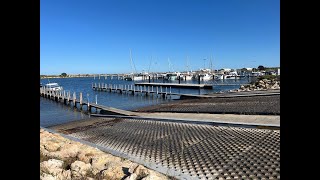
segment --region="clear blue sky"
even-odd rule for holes
[[[188,55],[190,69],[194,70],[209,66],[211,56],[214,69],[227,68],[256,67],[261,64],[268,67],[280,66],[280,0],[275,0],[40,0],[40,74],[60,74],[64,71],[68,74],[89,73],[127,73],[132,72],[130,61],[130,47],[132,51],[132,58],[137,70],[154,71],[169,71],[168,57],[170,58],[171,70],[180,71],[186,70],[186,60]]]

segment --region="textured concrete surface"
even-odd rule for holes
[[[272,95],[268,96],[262,96],[240,97],[225,97],[213,98],[180,100],[168,103],[161,104],[142,108],[135,110],[141,112],[172,112],[195,113],[201,113],[224,114],[238,114],[261,115],[280,115],[280,95]]]
[[[280,131],[278,130],[217,126],[187,123],[154,121],[141,119],[111,118],[95,118],[94,120],[80,123],[73,122],[66,125],[57,126],[52,128],[73,137],[87,141],[109,149],[116,152],[124,154],[128,157],[141,161],[144,165],[160,172],[174,176],[180,179],[188,178],[205,179],[280,179]]]
[[[254,125],[269,126],[280,127],[280,116],[278,115],[245,115],[223,114],[216,114],[194,113],[180,113],[160,112],[156,112],[152,113],[142,113],[136,114],[142,117],[151,117],[158,118],[175,119],[182,120],[201,121],[210,122],[225,123],[235,124]]]

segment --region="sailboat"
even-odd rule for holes
[[[185,80],[192,80],[193,79],[193,75],[190,71],[189,69],[189,65],[188,56],[187,57],[186,68],[187,72],[182,74],[181,73],[181,78],[183,78]]]
[[[124,80],[129,81],[139,81],[143,80],[143,74],[139,73],[141,74],[137,74],[136,71],[135,65],[132,59],[132,56],[131,49],[129,49],[130,51],[130,61],[132,72],[131,74],[127,75],[124,79]]]

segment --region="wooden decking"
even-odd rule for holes
[[[95,103],[84,101],[83,101],[82,97],[82,93],[79,93],[79,97],[78,99],[75,92],[74,92],[71,97],[71,92],[61,91],[48,91],[43,87],[44,88],[40,88],[40,96],[44,97],[45,98],[53,100],[57,102],[64,103],[65,105],[69,105],[75,107],[73,108],[78,108],[83,111],[83,106],[86,106],[86,111],[91,112],[94,107],[96,111],[99,109],[108,112],[108,114],[119,115],[131,116],[135,116],[135,113],[128,111],[114,108],[101,105],[97,104],[97,99]]]
[[[185,84],[169,83],[135,83],[135,86],[160,86],[167,87],[182,88],[197,89],[201,88],[208,89],[213,89],[212,84]]]

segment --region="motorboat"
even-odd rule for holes
[[[62,86],[61,86],[57,83],[49,83],[47,84],[46,84],[42,87],[46,87],[44,88],[48,91],[59,91],[63,90]]]
[[[200,80],[205,81],[211,80],[212,79],[212,75],[208,73],[203,73],[205,74],[200,74],[194,75],[193,79],[197,80],[200,76]]]
[[[200,74],[200,79],[204,81],[212,79],[212,75],[211,75],[207,73],[203,74]]]
[[[193,78],[193,74],[189,72],[185,73],[181,73],[180,75],[180,78],[183,80],[192,80]]]
[[[179,75],[180,77],[180,73],[167,73],[165,77],[163,77],[167,80],[177,80],[178,78]]]
[[[229,79],[234,79],[238,78],[238,80],[241,76],[239,75],[235,72],[230,72],[227,74],[216,74],[214,75],[214,79],[218,80]]]
[[[215,80],[221,80],[225,78],[225,75],[223,74],[215,74],[214,77]]]

